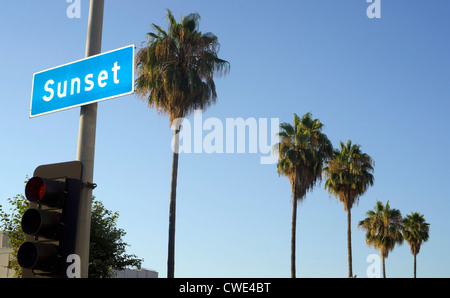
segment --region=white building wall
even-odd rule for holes
[[[155,271],[143,269],[140,270],[126,269],[121,271],[116,272],[117,275],[116,278],[158,278],[158,273]]]
[[[10,244],[8,243],[8,239],[3,231],[0,231],[0,278],[13,278],[14,276],[14,271],[8,268],[9,262],[11,257],[12,249],[10,248]]]

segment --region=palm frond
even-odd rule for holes
[[[365,236],[367,245],[371,246],[380,251],[382,256],[386,258],[388,257],[389,252],[393,250],[396,244],[402,245],[404,237],[402,233],[402,217],[400,211],[397,209],[391,209],[388,201],[385,206],[381,201],[377,201],[374,210],[369,210],[366,214],[366,218],[358,223],[358,228],[367,231]]]
[[[217,98],[216,86],[214,82],[214,76],[220,76],[228,73],[230,66],[229,62],[218,57],[219,42],[216,36],[211,33],[203,35],[198,31],[200,16],[197,12],[185,16],[178,24],[169,8],[167,11],[168,31],[153,23],[152,27],[153,31],[147,34],[147,44],[140,49],[136,56],[136,71],[135,92],[138,97],[148,102],[149,106],[156,109],[160,113],[170,115],[170,126],[175,119],[184,117],[197,109],[204,109],[216,102]]]
[[[332,150],[331,142],[328,139],[321,131],[323,126],[318,119],[312,119],[311,113],[307,113],[300,118],[297,114],[294,114],[293,124],[287,123],[280,123],[280,132],[276,135],[282,139],[277,145],[276,152],[278,155],[278,161],[277,168],[278,174],[288,177],[291,183],[292,193],[297,195],[295,199],[302,201],[307,192],[312,190],[317,182],[321,181],[322,173],[322,169],[325,161],[330,157]]]

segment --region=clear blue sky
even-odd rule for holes
[[[177,0],[160,1],[134,0],[130,1],[105,1],[102,51],[108,51],[135,43],[138,49],[153,22],[166,28],[166,8],[171,9],[176,17],[193,12],[201,14],[200,30],[218,35],[221,46],[219,56],[231,62],[230,75],[216,79],[218,102],[203,113],[203,118],[216,117],[225,122],[225,118],[279,118],[281,122],[292,122],[293,114],[311,113],[325,124],[324,131],[335,146],[350,139],[375,159],[375,184],[352,210],[353,272],[360,277],[366,277],[367,257],[377,251],[366,246],[363,232],[357,229],[357,224],[379,199],[398,209],[405,215],[413,211],[421,212],[431,225],[429,242],[423,245],[418,258],[418,277],[450,277],[450,197],[445,188],[449,180],[450,77],[449,2],[442,0],[431,1],[382,0],[381,19],[369,19],[366,14],[366,0],[237,1]],[[260,154],[209,154],[180,154],[177,196],[176,263],[175,276],[180,277],[290,277],[291,192],[288,179],[277,175],[275,165],[259,164]],[[4,1],[0,10],[0,82],[2,93],[0,101],[0,204],[4,205],[7,198],[23,192],[25,175],[31,176],[37,165],[74,160],[76,155],[79,119],[79,108],[29,119],[32,73],[84,58],[89,5],[87,0],[81,0],[81,19],[69,19],[66,15],[67,2],[63,0],[41,1]],[[93,194],[109,209],[120,213],[119,226],[128,232],[124,240],[131,245],[127,251],[144,259],[143,267],[157,270],[162,278],[166,276],[169,201],[172,155],[170,144],[173,134],[167,117],[159,115],[133,95],[99,103],[94,180],[98,185]],[[309,194],[299,208],[297,227],[297,277],[347,277],[346,214],[342,204],[330,197],[321,184]],[[413,273],[413,258],[406,242],[391,253],[385,264],[388,277],[410,277]]]

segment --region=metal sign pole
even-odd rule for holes
[[[79,212],[76,247],[75,252],[80,258],[81,278],[88,278],[90,234],[92,195],[92,187],[88,187],[93,184],[96,127],[97,115],[97,103],[81,106],[77,154],[77,160],[81,162],[83,166],[83,187],[81,193]],[[104,0],[91,0],[90,5],[85,57],[100,54],[101,50],[104,4]]]

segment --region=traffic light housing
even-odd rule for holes
[[[18,251],[17,258],[19,264],[23,269],[23,277],[31,278],[36,277],[66,277],[66,271],[69,264],[66,261],[68,256],[75,253],[76,238],[78,221],[78,215],[82,182],[82,164],[77,161],[38,166],[33,176],[27,183],[25,189],[25,195],[31,206],[23,215],[21,224],[23,231],[26,235],[26,242],[22,244]]]

